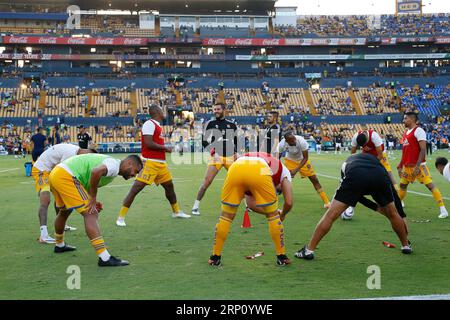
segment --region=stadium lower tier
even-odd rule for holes
[[[396,113],[408,109],[415,109],[428,116],[436,116],[441,114],[441,107],[447,104],[450,99],[449,87],[424,88],[419,86],[390,89],[382,87],[348,88],[338,86],[334,88],[307,89],[301,88],[277,88],[264,91],[258,88],[232,88],[221,91],[213,88],[198,89],[198,88],[176,90],[166,89],[100,88],[87,89],[83,88],[51,88],[47,89],[31,88],[0,88],[0,117],[31,117],[63,115],[65,117],[123,117],[147,113],[149,105],[155,104],[167,108],[178,108],[191,109],[196,114],[211,113],[213,104],[217,102],[225,103],[228,116],[260,116],[271,110],[278,111],[282,117],[296,113],[317,116],[364,115],[374,115],[386,113]]]
[[[103,143],[129,143],[140,142],[140,128],[133,126],[103,126],[95,126],[85,127],[86,131],[92,138],[93,146],[96,147]],[[320,124],[322,125],[308,127],[300,125],[296,127],[298,133],[310,137],[321,136],[324,141],[333,141],[333,137],[338,133],[342,134],[345,140],[350,141],[354,133],[365,128],[365,125],[355,124],[340,124],[336,125],[328,124]],[[23,143],[25,147],[29,145],[29,141],[34,132],[30,127],[14,126],[4,126],[0,127],[0,145],[11,146],[19,141]],[[175,144],[179,142],[181,137],[184,142],[189,141],[189,139],[198,139],[199,135],[199,130],[186,126],[173,126],[165,125],[163,129],[166,143],[171,143]],[[404,126],[401,124],[369,124],[367,128],[374,129],[382,135],[392,134],[399,142],[404,132]],[[62,142],[77,143],[77,136],[79,129],[75,126],[63,126],[58,132]],[[261,127],[253,125],[240,125],[238,134],[248,137],[260,134],[264,129]],[[44,133],[50,140],[55,136],[53,127],[46,127]]]

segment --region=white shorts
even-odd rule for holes
[[[335,147],[338,148],[342,148],[342,147],[341,143],[336,143]]]

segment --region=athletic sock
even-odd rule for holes
[[[129,209],[128,207],[122,206],[119,213],[119,218],[120,218],[124,219]]]
[[[97,255],[104,261],[105,261],[109,260],[110,256],[109,252],[107,251],[106,246],[104,240],[102,236],[100,236],[91,240],[91,244],[94,248],[96,252]]]
[[[55,243],[57,247],[63,247],[65,246],[64,237],[64,233],[60,234],[55,233]]]
[[[440,191],[437,187],[436,187],[431,190],[432,192],[433,197],[440,208],[444,206],[443,198],[442,200],[442,195]]]
[[[222,216],[219,218],[219,222],[216,224],[215,231],[214,240],[213,251],[213,255],[217,255],[220,256],[225,241],[229,232],[231,224],[231,220]]]
[[[323,190],[322,188],[320,189],[318,189],[317,192],[321,198],[324,203],[324,204],[328,204],[329,202],[329,200],[326,194]]]
[[[41,238],[44,239],[48,237],[48,233],[47,226],[44,225],[40,227],[40,230]]]
[[[284,228],[279,216],[279,215],[266,219],[268,220],[269,227],[269,231],[271,235],[271,237],[275,245],[276,255],[286,254],[285,253],[284,232]]]
[[[405,198],[406,194],[406,191],[408,190],[400,188],[398,191],[398,195],[401,201],[402,200]]]
[[[309,250],[307,246],[305,246],[305,253],[309,255],[309,254],[313,254],[315,252],[313,250]]]
[[[198,210],[199,209],[200,201],[199,200],[195,200],[194,205],[192,209],[193,210]]]
[[[171,204],[172,209],[173,213],[179,213],[180,211],[179,204],[177,203],[173,203],[175,204]]]

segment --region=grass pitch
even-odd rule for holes
[[[126,228],[115,227],[115,220],[124,197],[132,183],[119,177],[108,187],[99,189],[98,199],[105,205],[100,220],[103,235],[110,252],[131,262],[131,266],[120,268],[98,268],[96,255],[84,232],[83,220],[76,212],[70,217],[69,224],[78,227],[78,231],[66,233],[65,242],[78,247],[74,253],[54,255],[52,245],[38,244],[39,228],[37,215],[38,201],[31,176],[25,178],[23,165],[26,160],[9,157],[0,157],[0,257],[0,299],[341,299],[450,293],[450,278],[447,271],[450,255],[449,247],[450,219],[438,220],[438,209],[428,190],[420,184],[412,184],[408,189],[425,195],[409,193],[405,200],[414,252],[411,256],[402,255],[398,249],[400,245],[388,221],[383,217],[358,205],[353,221],[337,221],[316,251],[316,261],[297,260],[292,254],[306,243],[324,212],[321,201],[308,179],[294,178],[294,208],[285,221],[287,253],[293,263],[289,266],[281,268],[275,265],[274,249],[264,216],[251,213],[252,229],[240,228],[243,215],[242,204],[224,247],[221,268],[212,268],[206,263],[212,248],[214,228],[220,212],[220,192],[226,171],[220,172],[201,204],[201,216],[185,220],[173,220],[162,188],[148,187],[137,197],[128,214]],[[180,207],[189,214],[204,175],[206,165],[175,165],[170,163]],[[324,154],[319,155],[311,154],[311,160],[330,199],[338,185],[340,165],[347,155]],[[81,290],[68,290],[66,283],[69,276],[66,271],[70,265],[79,265],[81,272]],[[368,278],[367,267],[377,265],[381,270],[381,290],[369,290],[365,284]],[[436,154],[428,162],[435,183],[445,196],[450,196],[450,185],[436,171],[433,164]],[[247,260],[243,257],[263,250],[265,255],[253,260]],[[49,230],[52,235],[55,214],[52,208],[49,212]],[[382,247],[382,240],[397,244],[397,249]],[[393,169],[399,161],[399,152],[390,161]],[[411,220],[426,220],[430,223],[415,223]]]

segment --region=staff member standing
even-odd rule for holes
[[[31,137],[31,141],[32,147],[31,145],[32,153],[32,159],[34,163],[38,158],[44,151],[45,148],[47,144],[47,140],[46,136],[42,133],[43,128],[42,127],[38,127],[37,131],[38,132]]]
[[[260,152],[264,152],[272,154],[272,150],[276,154],[276,148],[281,140],[282,138],[282,134],[280,125],[278,123],[279,113],[275,111],[270,111],[267,120],[268,126],[265,131],[264,140],[260,148]]]
[[[77,136],[79,147],[83,149],[87,149],[88,147],[89,141],[93,141],[92,140],[91,136],[87,133],[83,125],[80,125],[79,128],[80,130]]]

